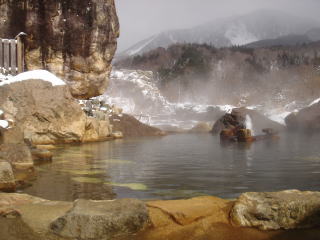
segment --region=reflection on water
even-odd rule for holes
[[[71,200],[79,198],[102,199],[108,199],[128,197],[135,197],[145,199],[171,199],[184,198],[208,194],[228,198],[234,198],[243,192],[252,191],[274,191],[286,189],[315,190],[320,190],[320,150],[319,145],[320,135],[305,136],[297,135],[284,135],[278,140],[269,140],[252,143],[239,143],[221,144],[218,137],[204,134],[197,135],[188,134],[172,135],[160,138],[148,138],[130,139],[68,147],[55,150],[55,156],[52,164],[38,166],[38,176],[31,186],[23,191],[28,193],[49,199],[58,200]]]

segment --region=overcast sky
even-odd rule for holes
[[[122,51],[131,46],[137,42],[160,32],[171,29],[184,28],[192,27],[218,18],[244,14],[259,9],[276,9],[288,12],[301,17],[308,17],[320,20],[320,0],[115,0],[117,6],[117,10],[120,22],[120,38],[118,42],[118,51]]]

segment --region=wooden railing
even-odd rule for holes
[[[16,39],[1,39],[0,37],[0,73],[4,75],[16,75],[24,71],[24,48],[23,43],[21,37],[18,35]]]

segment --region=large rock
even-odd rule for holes
[[[99,120],[95,118],[89,117],[87,118],[86,127],[86,131],[84,136],[83,139],[84,142],[90,142],[103,141],[107,140],[111,138],[112,129],[108,119],[106,120]]]
[[[87,131],[90,131],[96,127],[97,136],[94,138],[97,140],[109,134],[107,130],[109,125],[108,122],[96,120],[98,124],[92,125],[90,129],[88,126],[91,121],[82,110],[79,104],[72,96],[67,86],[52,86],[51,83],[39,80],[29,80],[6,85],[0,87],[0,106],[4,111],[7,117],[13,120],[16,125],[14,128],[18,128],[22,131],[24,139],[34,145],[68,143],[81,142],[85,141],[88,137]],[[21,143],[21,139],[17,142]]]
[[[290,115],[286,117],[285,121],[287,126],[290,130],[302,130],[319,131],[320,129],[320,102],[317,103],[303,109],[298,112],[291,113]]]
[[[4,130],[2,133],[2,136],[0,142],[0,159],[6,160],[7,162],[11,163],[14,168],[17,169],[28,169],[33,167],[33,162],[29,146],[24,142],[23,130],[19,127],[17,126],[12,128]]]
[[[302,192],[295,190],[290,191],[286,191],[270,193],[246,193],[241,195],[236,202],[231,212],[231,220],[236,224],[245,227],[256,227],[263,230],[290,229],[320,227],[320,192]]]
[[[165,135],[165,133],[159,129],[151,126],[149,126],[139,121],[135,118],[132,116],[125,114],[121,114],[123,115],[113,115],[110,119],[110,123],[111,123],[113,127],[113,131],[118,132],[122,132],[124,137],[149,136],[161,136]]]
[[[265,129],[272,129],[275,131],[280,131],[284,129],[284,126],[280,124],[269,119],[255,110],[251,110],[246,108],[234,108],[230,114],[228,113],[226,114],[217,121],[216,122],[213,127],[211,131],[214,134],[218,134],[224,129],[229,129],[231,130],[236,127],[240,128],[244,128],[248,127],[246,121],[246,116],[250,117],[252,121],[252,125],[254,132],[255,136],[257,134],[262,134],[262,130]]]
[[[212,128],[208,123],[204,122],[200,122],[191,129],[188,131],[191,133],[209,133]]]
[[[62,237],[81,240],[92,239],[97,239],[106,240],[113,239],[116,237],[130,235],[138,232],[148,225],[149,221],[148,211],[144,203],[138,200],[132,199],[120,199],[122,200],[108,201],[101,201],[79,200],[76,201],[73,208],[63,216],[54,221],[51,225],[51,230],[56,234]]]
[[[0,191],[7,191],[9,192],[14,191],[16,186],[12,168],[10,164],[7,162],[1,162],[0,160]]]
[[[119,35],[119,25],[115,7],[114,0],[56,0],[36,1],[32,0],[18,1],[5,0],[0,2],[0,36],[8,38],[13,38],[20,32],[25,32],[29,35],[26,38],[26,65],[28,70],[39,69],[47,69],[64,79],[70,84],[72,95],[81,98],[87,98],[100,95],[104,93],[108,84],[109,76],[111,69],[111,64],[116,48],[117,44],[116,40]]]

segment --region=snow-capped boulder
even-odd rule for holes
[[[7,117],[13,120],[23,133],[23,138],[29,140],[27,141],[34,145],[82,142],[86,133],[87,117],[76,100],[72,96],[67,86],[58,84],[55,86],[50,82],[39,80],[34,80],[30,79],[25,81],[20,81],[0,86],[0,108],[5,112]],[[106,136],[97,136],[96,140],[103,138]]]

